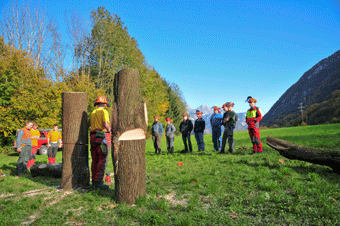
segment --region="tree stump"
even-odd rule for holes
[[[146,195],[145,179],[146,181],[145,164],[145,134],[147,127],[146,116],[146,106],[142,98],[140,90],[140,84],[139,73],[137,69],[124,69],[116,73],[113,86],[114,86],[114,97],[115,101],[112,107],[112,159],[114,164],[115,182],[115,199],[117,203],[135,203],[135,198]]]
[[[268,136],[266,144],[279,152],[283,156],[289,159],[295,160],[299,160],[308,162],[321,165],[325,165],[331,167],[335,173],[340,174],[340,152],[331,150],[318,150],[313,148],[301,146],[302,145],[297,145],[293,143]]]
[[[63,103],[62,110],[63,118],[62,116],[63,128],[63,155],[62,161],[63,165],[62,184],[62,189],[68,189],[86,186],[89,185],[88,149],[88,138],[87,107],[87,93],[83,92],[66,92],[62,94]]]

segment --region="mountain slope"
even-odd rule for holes
[[[303,103],[303,106],[309,106],[316,103],[320,103],[325,100],[330,99],[333,91],[340,89],[340,51],[337,51],[329,57],[322,60],[305,73],[303,75],[299,80],[286,91],[265,115],[261,121],[263,125],[270,125],[276,123],[275,120],[282,117],[282,115],[295,113],[299,111],[299,107],[301,102]]]

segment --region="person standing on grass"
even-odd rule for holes
[[[173,126],[172,121],[170,117],[167,117],[166,119],[167,125],[165,131],[166,140],[167,144],[167,148],[168,154],[173,154],[174,148],[174,135],[176,131],[176,129],[174,125]]]
[[[212,130],[212,141],[214,146],[214,150],[216,151],[220,151],[222,142],[221,138],[222,130],[221,132],[222,120],[223,116],[222,115],[220,112],[219,107],[216,106],[212,109],[214,109],[214,113],[212,115],[210,119]]]
[[[198,152],[203,151],[205,151],[204,136],[205,125],[205,121],[202,117],[202,113],[203,114],[201,111],[197,110],[196,112],[198,119],[196,119],[194,125],[194,129],[195,137],[197,142],[198,148]]]
[[[260,138],[259,123],[262,118],[263,118],[261,109],[260,108],[255,106],[257,101],[257,100],[253,98],[250,96],[248,96],[247,100],[249,104],[250,108],[247,112],[246,118],[246,122],[248,126],[248,130],[251,141],[253,145],[253,152],[249,154],[262,153],[263,149]]]
[[[180,152],[183,153],[187,153],[188,151],[188,146],[189,144],[189,150],[192,155],[192,146],[190,138],[191,134],[191,132],[193,129],[193,125],[191,121],[192,120],[188,120],[188,117],[186,113],[183,113],[182,118],[183,116],[183,120],[181,123],[179,127],[180,131],[182,134],[182,138],[185,148],[185,149]],[[188,141],[188,144],[187,143]]]
[[[154,145],[155,150],[155,154],[161,154],[161,138],[163,134],[164,130],[162,125],[159,121],[159,117],[157,116],[155,116],[154,119],[154,123],[152,125],[152,138]]]
[[[27,121],[24,127],[20,130],[19,130],[16,141],[17,148],[17,152],[19,152],[19,158],[17,164],[17,174],[20,175],[27,172],[27,164],[30,158],[32,150],[31,130],[33,124],[31,121]]]
[[[62,137],[60,132],[58,130],[58,125],[56,124],[53,125],[53,130],[50,131],[47,135],[47,140],[48,154],[48,158],[49,164],[51,164],[55,163],[55,159],[57,154],[58,148],[61,148]]]
[[[238,119],[238,118],[237,114],[233,111],[234,103],[230,102],[226,102],[222,107],[225,111],[222,122],[225,129],[223,134],[222,143],[221,153],[225,153],[225,148],[227,140],[228,140],[229,146],[229,152],[232,153],[235,151],[235,145],[233,137],[233,133],[236,126],[236,122]]]
[[[38,125],[35,121],[33,124],[33,129],[32,127],[31,132],[32,148],[31,155],[30,159],[27,164],[27,168],[28,168],[32,167],[35,163],[36,155],[38,147],[38,139],[39,139],[41,135],[39,130],[38,129]]]
[[[85,188],[99,188],[104,190],[109,189],[109,185],[104,185],[103,182],[105,171],[105,167],[106,159],[108,155],[108,148],[107,144],[108,142],[106,138],[106,133],[111,133],[110,119],[109,114],[105,107],[109,106],[107,100],[105,96],[99,96],[96,100],[94,104],[96,108],[91,114],[89,119],[90,131],[90,138],[91,152],[92,162],[91,166],[92,180],[92,186]]]

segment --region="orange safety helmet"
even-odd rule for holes
[[[255,102],[256,104],[257,100],[256,99],[251,97],[252,96],[248,96],[246,100],[246,102],[250,103]]]
[[[169,117],[168,117],[164,120],[172,122],[171,118]]]
[[[107,104],[109,107],[109,105],[105,96],[99,96],[96,100],[94,104],[94,106],[95,106],[99,104]]]

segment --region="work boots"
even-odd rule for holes
[[[171,147],[170,149],[170,153],[173,154],[174,150],[174,147]]]
[[[109,187],[108,185],[104,185],[103,182],[99,182],[93,181],[92,184],[92,188],[94,189],[98,188],[102,190],[106,190],[110,188]]]

